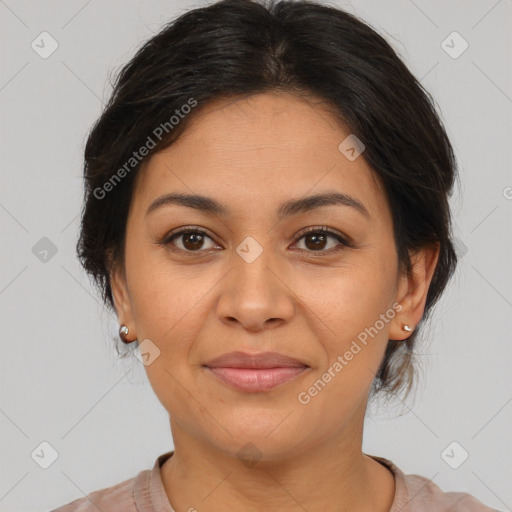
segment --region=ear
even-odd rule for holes
[[[124,269],[121,265],[117,265],[109,272],[110,278],[110,282],[118,320],[120,325],[126,325],[129,330],[128,334],[126,337],[127,341],[136,340],[137,336],[135,324],[133,316],[131,302],[126,280],[126,275]]]
[[[412,268],[411,275],[402,274],[399,278],[397,289],[396,301],[400,303],[402,308],[396,315],[390,327],[389,335],[389,339],[396,340],[403,340],[409,337],[412,333],[403,331],[402,327],[403,323],[409,325],[413,330],[421,320],[424,312],[427,296],[430,285],[437,263],[439,257],[440,247],[439,242],[425,247],[411,254],[411,260]]]

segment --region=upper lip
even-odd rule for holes
[[[291,367],[306,367],[308,365],[297,359],[277,352],[268,352],[252,354],[239,351],[226,353],[207,362],[203,366],[212,367],[250,368],[268,368]]]

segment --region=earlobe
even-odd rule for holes
[[[411,265],[412,267],[410,275],[403,274],[400,278],[396,300],[401,304],[402,308],[395,318],[396,321],[390,327],[389,338],[395,340],[405,340],[410,336],[415,327],[420,321],[424,312],[427,296],[431,281],[438,261],[440,248],[439,242],[425,247],[411,254]],[[409,326],[412,330],[402,327],[405,325]]]
[[[127,286],[125,273],[122,268],[118,267],[109,272],[111,288],[118,320],[120,325],[125,325],[128,327],[130,334],[135,334],[135,325],[134,325],[130,299]]]

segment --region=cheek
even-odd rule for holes
[[[310,321],[316,323],[312,328],[316,334],[319,345],[325,352],[321,365],[301,390],[302,394],[299,399],[303,412],[309,416],[322,418],[322,424],[318,426],[319,431],[328,432],[345,424],[346,419],[351,417],[364,403],[387,346],[387,335],[389,323],[394,316],[394,309],[389,310],[389,281],[376,279],[367,267],[355,268],[339,273],[337,277],[325,282],[320,291],[314,294],[303,294],[308,306],[316,315],[309,315]],[[383,314],[387,321],[382,321]]]
[[[182,345],[186,346],[189,339],[193,338],[193,333],[199,326],[194,317],[201,308],[202,301],[214,284],[215,280],[211,272],[205,272],[206,266],[192,271],[190,265],[182,268],[165,257],[164,249],[154,247],[144,248],[142,243],[137,247],[133,244],[133,250],[126,255],[128,273],[127,277],[130,291],[132,310],[138,333],[146,338],[154,339],[157,344],[165,349],[172,341],[173,349]]]
[[[189,274],[177,271],[168,264],[159,266],[153,265],[143,274],[133,281],[134,295],[132,303],[139,340],[150,339],[159,349],[159,356],[150,364],[145,367],[148,379],[157,397],[167,411],[172,411],[180,417],[187,411],[191,415],[197,408],[187,390],[193,391],[195,357],[194,350],[195,344],[200,338],[209,309],[213,306],[208,300],[208,292],[214,286],[215,280],[211,278],[202,279],[198,276],[193,280]],[[197,397],[197,390],[192,394]]]
[[[342,348],[344,343],[375,323],[381,313],[385,313],[389,307],[392,296],[393,287],[392,274],[388,269],[383,269],[381,261],[370,256],[362,258],[356,263],[333,269],[329,269],[328,273],[311,272],[295,281],[294,292],[309,309],[304,310],[310,319],[315,321],[335,347],[340,343]]]
[[[389,325],[397,312],[392,308],[393,274],[389,269],[383,269],[384,260],[370,255],[356,264],[338,269],[327,279],[322,280],[317,287],[308,291],[304,288],[300,294],[310,310],[314,312],[308,319],[316,325],[311,325],[325,354],[315,379],[311,379],[311,385],[317,382],[318,396],[312,399],[318,406],[333,403],[340,404],[336,417],[350,414],[350,410],[360,402],[368,391],[384,355],[388,340]],[[312,389],[313,395],[317,390]]]

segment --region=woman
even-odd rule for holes
[[[405,474],[389,460],[362,453],[363,423],[369,399],[381,394],[408,394],[414,382],[413,352],[420,328],[446,286],[456,266],[448,200],[457,174],[453,150],[430,98],[384,39],[359,19],[341,10],[311,2],[277,2],[267,5],[247,0],[227,0],[185,13],[146,43],[120,73],[107,107],[90,134],[85,151],[86,195],[78,251],[83,266],[97,282],[104,300],[118,315],[121,340],[139,348],[153,390],[169,414],[175,449],[159,456],[152,470],[141,471],[136,477],[76,500],[56,511],[248,511],[287,510],[382,512],[448,510],[491,511],[468,493],[445,492],[424,477]]]

